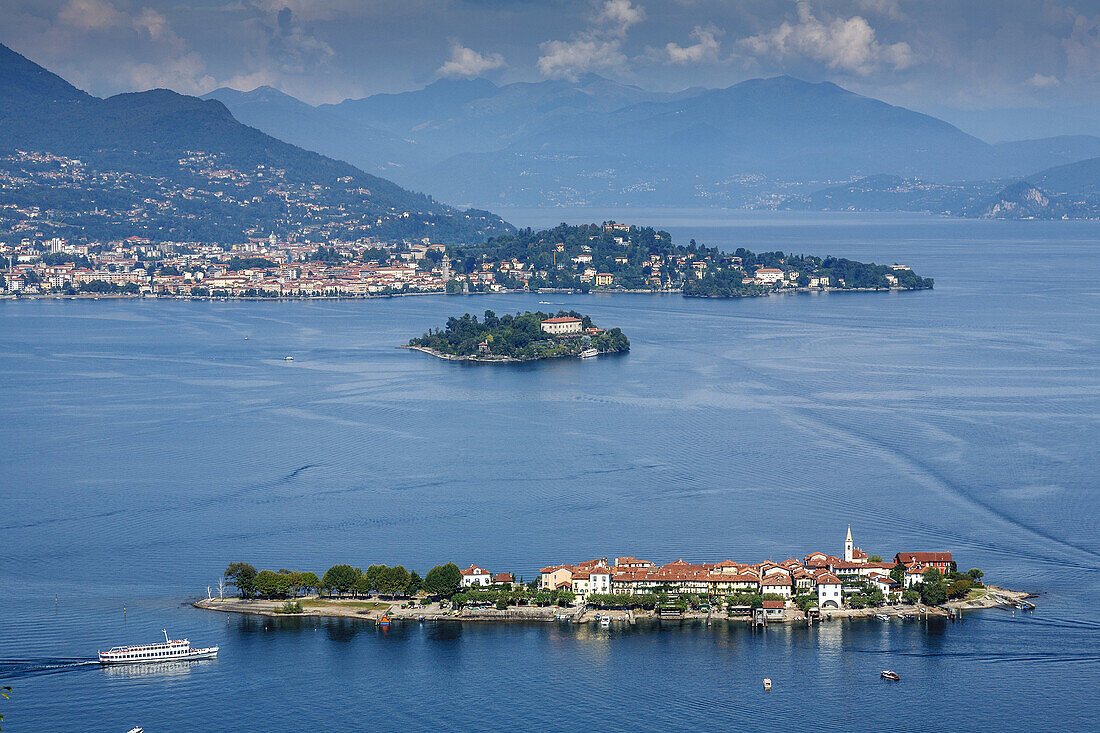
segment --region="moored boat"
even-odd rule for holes
[[[189,640],[170,640],[165,629],[165,642],[143,645],[114,647],[105,652],[98,652],[99,663],[103,665],[153,663],[171,661],[186,661],[216,658],[219,648],[218,646],[196,649],[191,647]]]
[[[580,352],[580,358],[589,358],[598,356],[599,353],[597,349],[593,348],[587,348]]]
[[[389,627],[391,620],[388,614],[384,614],[379,621],[379,625],[383,627]]]
[[[899,681],[900,677],[897,673],[890,670],[883,670],[880,674],[883,679],[895,681]]]

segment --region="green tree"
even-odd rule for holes
[[[409,575],[409,579],[406,585],[405,590],[406,595],[415,596],[423,587],[424,582],[420,575],[415,571],[411,571]]]
[[[253,581],[253,585],[256,591],[260,596],[268,598],[282,597],[289,594],[291,586],[291,578],[289,574],[278,573],[268,570],[261,570],[257,574]]]
[[[299,573],[298,582],[299,587],[304,591],[308,593],[317,591],[321,584],[321,581],[315,573],[311,571],[307,571],[305,572]]]
[[[379,573],[375,586],[380,595],[395,596],[403,594],[405,592],[410,580],[410,573],[402,566],[397,566],[390,568],[385,568]]]
[[[905,567],[903,563],[897,562],[890,572],[890,577],[899,584],[904,582]]]
[[[499,610],[506,610],[508,607],[508,600],[506,596],[500,596],[496,601],[496,608]]]
[[[912,605],[920,600],[920,593],[914,589],[910,588],[903,591],[902,595],[902,599],[904,603]]]
[[[925,584],[936,583],[942,579],[942,574],[937,568],[926,568],[923,573],[923,580]]]
[[[379,584],[382,576],[388,568],[384,565],[372,564],[366,569],[365,574],[367,581],[368,594],[370,590],[379,591]]]
[[[461,583],[461,570],[451,561],[450,563],[433,567],[427,574],[424,580],[424,590],[430,594],[445,597],[451,597],[456,593]]]
[[[880,563],[883,561],[881,555],[871,555],[868,560],[869,562],[874,563]]]
[[[946,584],[940,581],[934,582],[926,582],[921,584],[920,591],[921,600],[925,605],[934,606],[941,604],[946,600],[947,596]]]
[[[575,599],[575,595],[572,591],[563,589],[558,592],[557,603],[559,607],[566,607],[572,604]]]
[[[980,582],[984,576],[984,572],[977,568],[972,568],[966,572],[974,582]]]
[[[369,596],[372,589],[372,585],[368,574],[364,573],[357,578],[353,587],[356,595],[363,596]]]
[[[455,609],[460,609],[464,607],[469,600],[469,595],[465,593],[454,593],[451,597],[451,602]]]
[[[227,583],[236,587],[241,598],[249,598],[254,594],[255,590],[254,582],[257,575],[256,568],[250,564],[241,562],[236,562],[229,565],[224,574],[224,577]]]
[[[331,590],[338,594],[350,592],[362,575],[362,571],[347,564],[334,565],[325,572],[321,580],[321,584],[326,588]]]

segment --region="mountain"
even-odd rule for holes
[[[25,151],[48,153],[116,177],[132,176],[126,195],[135,202],[168,197],[156,216],[163,221],[174,221],[191,234],[199,231],[189,201],[209,194],[210,203],[226,217],[223,227],[211,222],[218,238],[243,238],[242,230],[270,230],[276,217],[285,230],[309,220],[313,230],[349,234],[357,229],[375,236],[438,236],[472,241],[509,228],[499,218],[480,212],[462,213],[342,162],[286,143],[238,121],[220,101],[204,100],[161,89],[101,99],[88,94],[8,48],[0,44],[0,154],[9,153],[9,166],[27,166]],[[289,101],[270,94],[263,103],[288,106]],[[88,192],[70,185],[71,198],[87,198]],[[95,186],[96,175],[79,178]],[[236,205],[225,204],[227,193]],[[99,198],[111,197],[105,189]],[[21,195],[17,189],[4,194]]]

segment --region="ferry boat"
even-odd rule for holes
[[[165,642],[136,646],[127,646],[115,647],[105,652],[98,652],[99,663],[103,665],[152,663],[170,661],[211,659],[216,657],[219,649],[217,646],[197,649],[191,647],[188,640],[170,640],[165,629]]]
[[[883,670],[880,674],[883,679],[895,681],[899,681],[900,677],[897,673],[889,670]]]
[[[599,353],[597,349],[593,348],[588,348],[580,352],[580,358],[589,358],[598,356]]]

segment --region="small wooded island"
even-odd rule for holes
[[[450,317],[443,330],[430,330],[421,337],[411,339],[405,348],[419,350],[444,359],[486,362],[515,362],[554,358],[591,356],[629,351],[630,342],[618,327],[606,330],[596,327],[589,316],[575,311],[559,311],[555,314],[536,312],[498,315],[487,309],[481,319],[468,313],[458,318]]]

